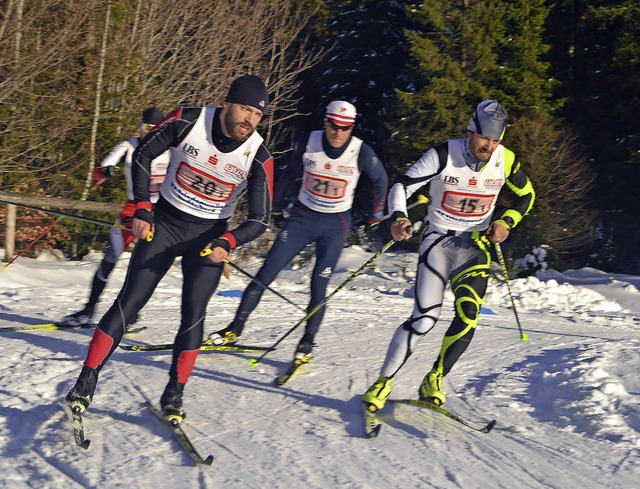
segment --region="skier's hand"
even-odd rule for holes
[[[212,262],[216,263],[220,263],[227,259],[229,255],[230,248],[230,244],[228,240],[224,238],[217,238],[210,243],[201,253],[201,256],[207,256]]]
[[[489,240],[494,243],[501,243],[505,241],[509,235],[510,226],[504,221],[499,220],[494,222],[493,222],[487,230],[486,234]]]
[[[131,231],[136,237],[150,241],[152,240],[154,232],[154,221],[153,212],[146,209],[140,208],[135,211],[131,225]]]
[[[412,224],[408,218],[399,217],[392,223],[390,227],[390,231],[392,236],[395,241],[401,241],[412,235],[413,231]]]
[[[122,172],[119,166],[107,166],[103,167],[99,166],[94,169],[93,174],[93,179],[97,181],[94,185],[94,188],[98,188],[108,179],[118,175]]]

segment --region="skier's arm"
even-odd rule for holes
[[[384,207],[388,189],[388,175],[381,160],[376,155],[372,148],[363,143],[360,150],[358,158],[358,166],[361,172],[365,173],[370,180],[372,185],[373,201],[370,215],[366,222],[372,224],[381,220],[384,213]]]
[[[248,217],[233,230],[220,236],[229,242],[229,250],[258,238],[267,229],[271,212],[273,189],[273,159],[267,147],[262,144],[255,157],[250,171],[247,178],[248,200]]]

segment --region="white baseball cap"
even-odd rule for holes
[[[348,102],[344,101],[331,101],[326,108],[325,119],[328,121],[340,126],[350,126],[354,124],[356,119],[357,113],[355,106]]]

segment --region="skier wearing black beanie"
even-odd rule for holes
[[[180,107],[168,115],[158,127],[141,141],[133,156],[132,174],[135,209],[131,226],[134,235],[140,238],[132,254],[125,282],[119,295],[96,327],[83,367],[75,384],[65,399],[75,412],[83,412],[92,400],[99,373],[120,342],[126,329],[152,295],[156,287],[178,256],[182,257],[181,266],[183,274],[181,321],[175,340],[168,382],[160,399],[160,404],[168,421],[179,424],[185,416],[182,399],[184,387],[191,374],[203,340],[207,304],[217,288],[227,256],[232,249],[258,238],[267,228],[271,212],[273,181],[273,158],[256,129],[269,102],[268,89],[258,76],[247,74],[234,80],[221,107],[206,106]],[[152,206],[149,193],[152,160],[166,150],[170,151],[170,164],[156,204]],[[248,214],[234,229],[228,230],[228,222],[233,215],[239,196],[247,190]]]

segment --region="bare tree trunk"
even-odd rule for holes
[[[127,54],[125,62],[122,88],[121,107],[127,107],[129,102],[127,91],[129,83],[130,73],[130,68],[132,59],[131,50],[127,48]],[[138,33],[143,0],[138,0],[136,4],[136,9],[129,39],[129,46],[135,45]]]
[[[100,106],[102,89],[102,85],[106,56],[106,52],[111,10],[111,0],[107,0],[107,2],[102,40],[102,44],[100,54],[100,61],[99,70],[96,83],[96,95],[95,100],[94,115],[91,133],[89,165],[87,172],[85,183],[85,187],[81,199],[86,200],[91,186],[92,176],[96,161],[96,144],[98,125],[100,117]]]
[[[23,25],[22,25],[24,6],[24,0],[19,0],[16,10],[16,18],[17,26],[15,40],[15,55],[14,60],[16,69],[20,66],[20,62],[21,44],[23,32],[22,31]]]
[[[10,21],[11,17],[11,12],[13,9],[13,4],[14,4],[13,0],[9,0],[6,5],[6,9],[3,16],[4,20],[0,26],[0,40],[4,39],[4,34]]]

